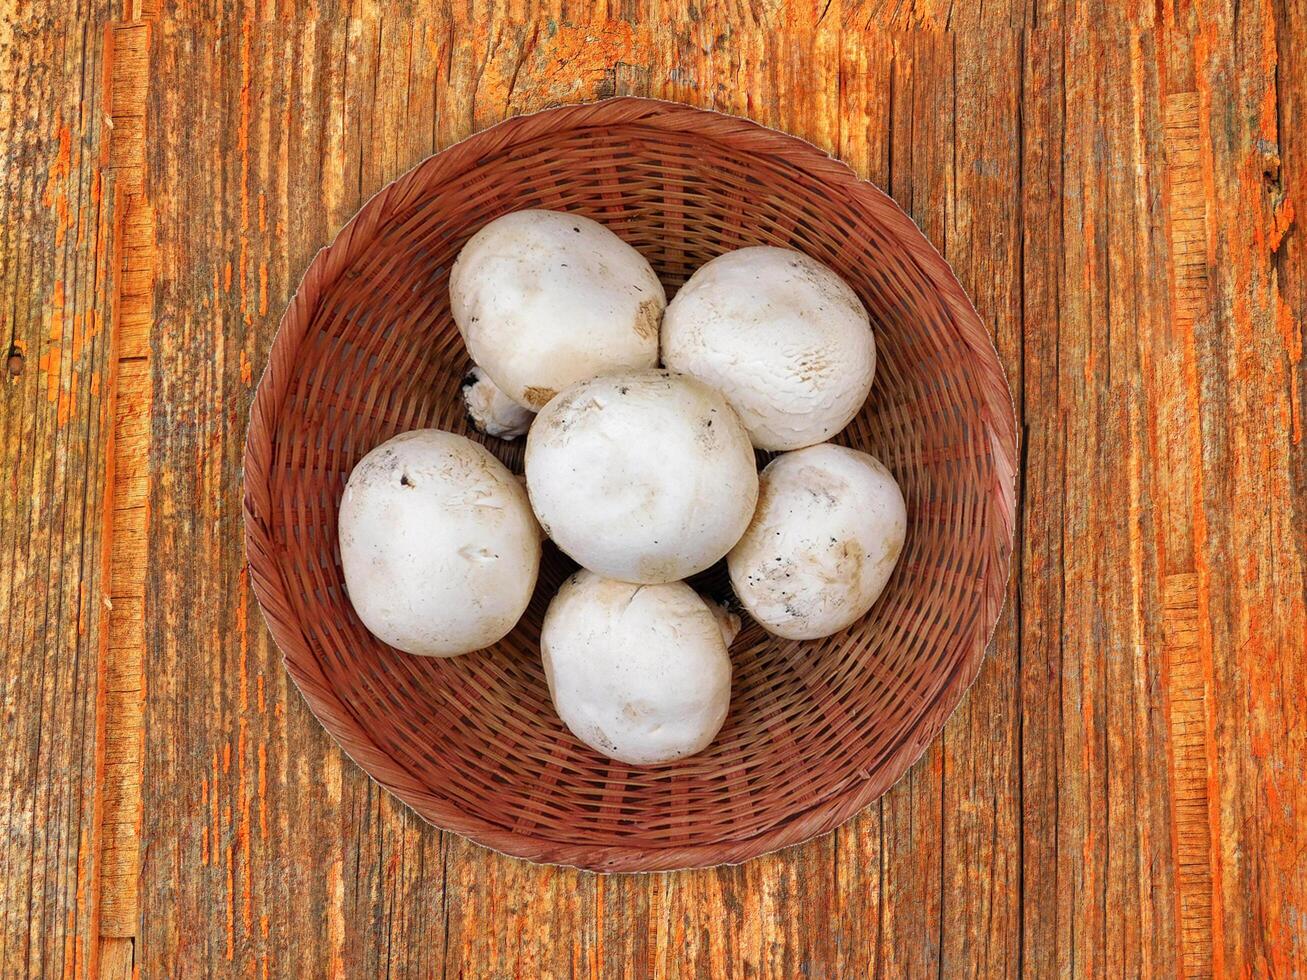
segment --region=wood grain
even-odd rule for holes
[[[113,14],[156,21],[104,29],[109,15],[0,18],[0,325],[13,352],[0,400],[0,578],[5,754],[0,764],[0,973],[7,975],[504,976],[860,975],[1297,976],[1307,960],[1307,719],[1302,348],[1307,282],[1298,212],[1307,175],[1307,17],[1301,0],[1128,4],[842,2],[635,10],[631,4],[457,4],[416,20],[367,4],[143,3]],[[736,868],[607,879],[512,861],[424,825],[374,787],[324,736],[285,677],[250,596],[240,552],[239,463],[246,411],[279,313],[312,255],[369,195],[435,150],[506,116],[555,103],[624,93],[660,96],[747,115],[815,141],[887,189],[939,245],[993,330],[1022,426],[1019,539],[1008,602],[980,678],[936,744],[880,802],[829,837]]]

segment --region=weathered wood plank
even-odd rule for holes
[[[980,678],[945,731],[941,746],[944,755],[941,817],[943,918],[941,959],[944,975],[966,972],[976,976],[1015,976],[1022,967],[1021,924],[1022,885],[1019,560]],[[1021,169],[1026,138],[1020,85],[993,86],[991,78],[1022,79],[1025,42],[1019,28],[998,32],[986,29],[990,13],[955,11],[949,160],[939,244],[993,332],[995,343],[1006,369],[1019,419],[1023,410]]]
[[[1301,141],[1291,106],[1300,110],[1307,79],[1290,71],[1307,40],[1302,4],[1236,6],[1195,4],[1201,30],[1194,51],[1207,212],[1210,313],[1193,324],[1194,384],[1199,396],[1193,436],[1202,448],[1202,469],[1192,499],[1201,651],[1213,694],[1207,706],[1213,752],[1208,791],[1213,886],[1213,963],[1215,972],[1289,976],[1307,960],[1307,924],[1303,919],[1307,858],[1307,790],[1301,778],[1307,672],[1303,626],[1307,618],[1301,409],[1304,387],[1301,364],[1304,322],[1301,234],[1294,213],[1307,177],[1299,148],[1286,165],[1280,143]]]
[[[9,10],[0,20],[0,336],[6,363],[0,391],[0,638],[0,712],[4,748],[0,768],[0,975],[87,976],[94,966],[98,912],[94,884],[100,866],[97,780],[105,757],[97,740],[98,716],[104,697],[102,647],[106,586],[105,549],[110,531],[101,504],[107,491],[106,451],[113,422],[107,395],[111,356],[111,294],[120,196],[111,177],[100,172],[103,35],[79,19]]]

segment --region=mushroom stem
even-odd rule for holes
[[[701,597],[716,620],[724,642],[728,649],[740,631],[742,624],[741,618],[721,604],[705,597]]]
[[[479,366],[474,366],[463,382],[463,394],[469,418],[477,430],[485,434],[508,440],[519,438],[529,430],[535,414],[511,399],[495,385]]]

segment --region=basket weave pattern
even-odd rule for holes
[[[321,723],[368,773],[431,822],[514,856],[604,870],[652,870],[737,862],[832,829],[884,792],[923,751],[976,676],[1005,591],[1013,532],[1015,435],[1011,399],[988,333],[943,260],[890,198],[809,144],[739,119],[646,99],[615,99],[512,119],[433,156],[375,196],[313,261],[281,322],[253,407],[245,459],[246,542],[252,583],[290,673]],[[780,641],[751,624],[733,644],[733,705],[724,728],[707,751],[675,764],[643,770],[602,758],[567,733],[550,702],[538,654],[539,627],[548,602],[573,565],[548,547],[539,587],[520,626],[493,649],[453,659],[420,659],[391,650],[367,634],[345,595],[336,539],[337,502],[352,466],[372,447],[402,430],[431,425],[476,437],[520,474],[522,446],[476,435],[465,422],[458,383],[470,364],[448,306],[448,271],[464,242],[490,219],[521,208],[571,209],[601,221],[644,254],[672,292],[704,261],[729,249],[767,243],[801,250],[834,268],[858,293],[875,323],[879,365],[870,401],[836,441],[871,452],[889,465],[903,489],[910,520],[905,550],[888,587],[870,614],[845,632],[815,642]],[[703,583],[710,592],[724,578],[718,570]]]

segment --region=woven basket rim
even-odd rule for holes
[[[428,823],[513,857],[598,871],[662,871],[737,863],[815,838],[839,826],[896,784],[936,737],[978,675],[1004,604],[1014,537],[1017,433],[1013,400],[997,352],[981,318],[945,260],[909,216],[886,193],[813,144],[747,119],[664,100],[627,96],[552,107],[506,119],[436,153],[372,195],[310,263],[279,322],[251,407],[243,462],[245,543],[251,585],[287,670],[313,714],[344,751],[374,781],[397,796]],[[996,551],[984,569],[980,615],[985,648],[974,658],[961,658],[923,711],[935,709],[923,725],[909,726],[873,774],[836,789],[806,809],[763,832],[744,839],[670,847],[615,847],[570,843],[518,833],[469,816],[445,800],[434,796],[392,756],[380,749],[320,671],[294,615],[270,522],[273,506],[270,478],[272,443],[296,361],[321,296],[373,239],[377,230],[410,202],[412,193],[443,168],[456,172],[475,159],[516,142],[520,133],[538,131],[546,121],[554,129],[625,124],[687,131],[776,161],[831,184],[854,199],[879,206],[884,227],[937,292],[960,339],[977,355],[983,396],[982,419],[989,432],[995,476],[988,498],[1001,525]]]

